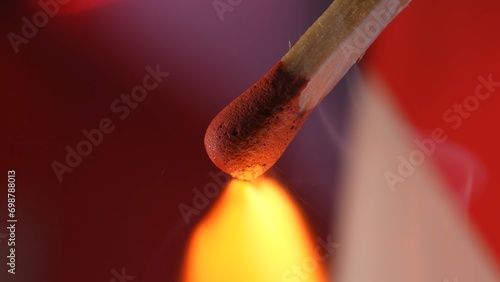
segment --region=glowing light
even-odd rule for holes
[[[269,179],[261,178],[252,183],[235,180],[231,181],[213,208],[202,222],[197,227],[190,239],[190,244],[187,251],[182,281],[187,282],[267,282],[288,281],[321,282],[326,280],[322,265],[313,259],[314,247],[303,218],[291,199],[278,183]]]

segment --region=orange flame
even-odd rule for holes
[[[261,178],[252,183],[235,180],[231,181],[213,208],[192,234],[187,252],[182,281],[187,282],[268,282],[286,281],[321,282],[326,281],[324,269],[318,262],[312,259],[314,247],[304,220],[290,197],[278,183],[268,178]]]

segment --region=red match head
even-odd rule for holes
[[[294,76],[287,72],[283,67],[283,63],[279,62],[268,73],[221,111],[212,121],[207,130],[205,137],[205,147],[210,158],[221,170],[241,180],[252,180],[261,175],[275,164],[300,128],[309,113],[301,113],[299,106],[299,95],[308,82],[307,79]]]

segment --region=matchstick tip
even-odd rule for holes
[[[269,72],[226,107],[213,119],[208,128],[205,137],[205,147],[210,158],[220,169],[236,178],[243,180],[253,180],[260,176],[276,163],[299,129],[309,113],[301,112],[299,106],[299,95],[307,83],[307,79],[294,76],[286,71],[282,62],[278,62]]]

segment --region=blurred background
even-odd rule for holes
[[[0,48],[2,103],[0,125],[4,136],[0,142],[1,171],[16,169],[16,265],[17,275],[7,273],[7,230],[3,227],[7,217],[7,187],[0,194],[0,251],[0,281],[178,281],[181,277],[191,234],[218,203],[219,195],[197,202],[197,192],[213,182],[223,191],[228,178],[209,161],[202,142],[207,125],[220,110],[267,72],[332,2],[321,0],[186,1],[176,0],[128,0],[6,1],[0,4],[2,44]],[[281,183],[304,219],[308,238],[327,238],[339,245],[339,255],[320,262],[331,282],[339,265],[356,265],[356,253],[377,260],[392,254],[387,245],[353,251],[351,246],[375,245],[394,220],[373,212],[368,230],[345,226],[344,222],[366,222],[365,214],[350,218],[351,209],[373,211],[380,207],[356,200],[362,192],[349,197],[350,188],[373,184],[374,195],[384,195],[404,206],[405,201],[418,198],[411,215],[400,219],[414,236],[425,236],[423,251],[409,254],[418,264],[434,256],[432,249],[444,242],[432,239],[434,227],[417,224],[439,218],[448,224],[446,236],[456,246],[468,246],[454,256],[466,255],[472,259],[463,262],[472,270],[460,277],[461,259],[454,259],[435,281],[466,281],[471,272],[495,282],[500,249],[500,229],[498,223],[500,192],[499,112],[500,74],[499,1],[448,1],[414,0],[389,26],[357,64],[310,117],[270,175]],[[407,160],[418,140],[429,138],[435,129],[442,129],[448,139],[437,145],[420,169],[427,173],[403,176],[394,188],[387,179],[387,171],[397,173],[401,155]],[[74,150],[83,149],[82,140],[92,141],[85,132],[107,129],[81,158],[67,157]],[[135,103],[123,98],[145,83],[148,74],[150,89]],[[425,273],[425,267],[410,267],[406,272],[394,265],[408,281],[423,281],[414,273]],[[299,275],[283,281],[307,281]],[[412,177],[424,180],[420,184],[405,180]],[[360,152],[384,152],[383,156],[366,154]],[[369,274],[360,262],[358,271]],[[379,159],[392,160],[382,167]],[[387,169],[374,174],[375,167]],[[381,186],[369,179],[381,180]]]

